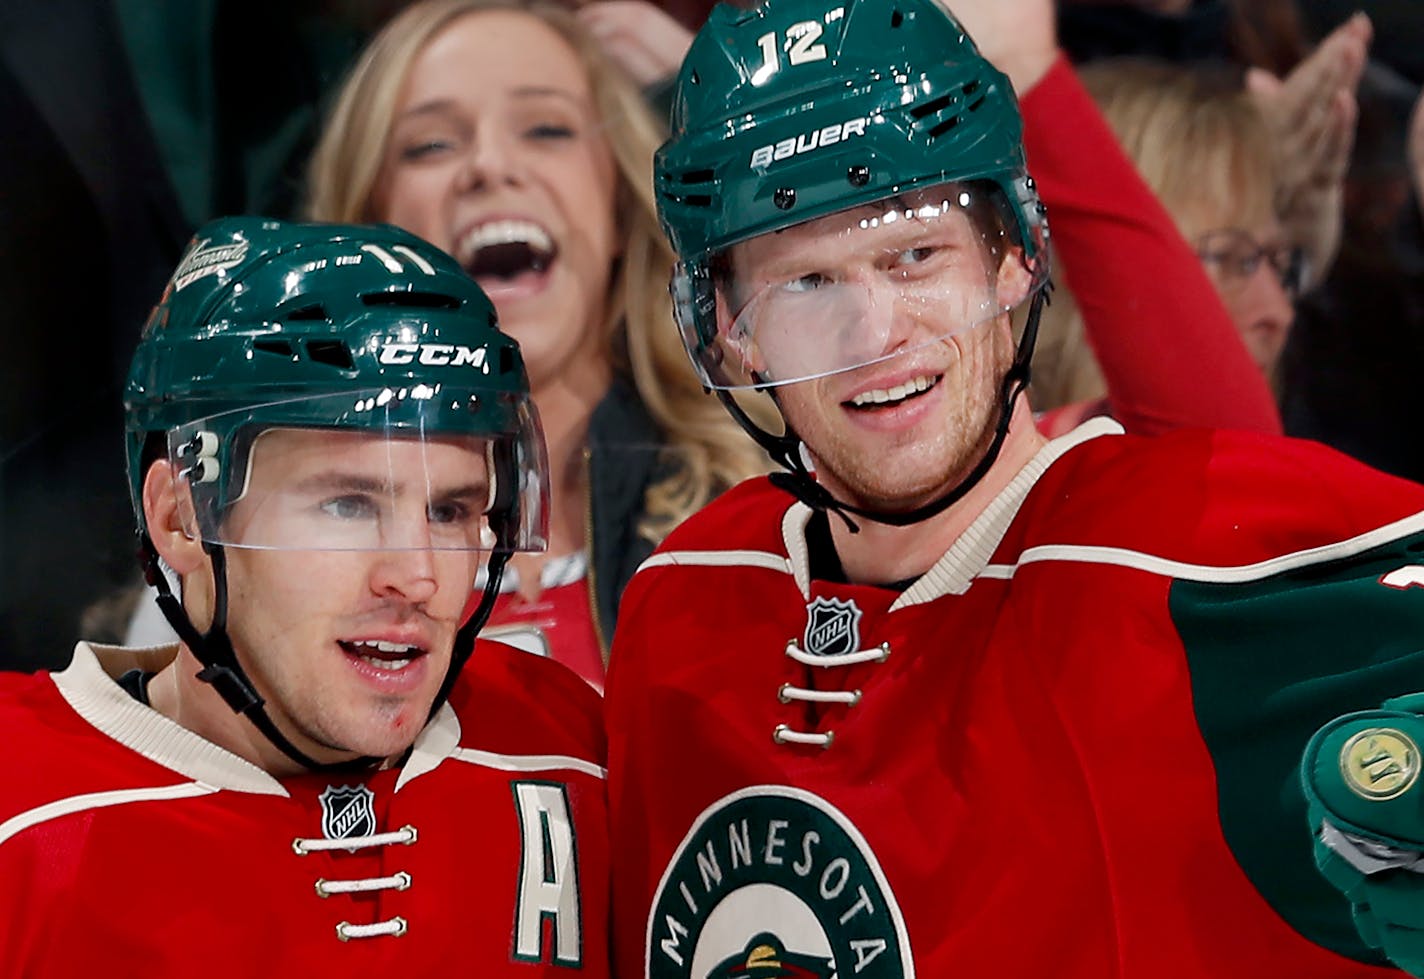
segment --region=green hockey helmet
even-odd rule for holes
[[[212,544],[241,547],[375,550],[413,548],[507,551],[543,548],[548,490],[542,438],[517,343],[498,331],[492,303],[452,258],[416,237],[390,226],[301,225],[254,218],[228,218],[199,229],[144,328],[125,391],[129,479],[140,531],[146,533],[141,491],[149,464],[166,456],[183,488],[185,529]]]
[[[1009,80],[983,58],[955,19],[932,0],[844,0],[829,5],[798,0],[768,0],[750,11],[719,4],[695,39],[676,82],[671,137],[656,156],[656,192],[661,221],[681,259],[672,286],[683,339],[704,383],[711,388],[766,387],[853,368],[889,356],[895,310],[932,311],[945,337],[1016,307],[1047,282],[1047,220],[1024,161],[1021,118]],[[994,262],[1010,253],[1022,270],[1006,282],[991,273],[975,285],[942,277],[938,266],[881,265],[899,285],[888,292],[867,287],[864,276],[823,260],[778,265],[769,275],[740,267],[731,248],[817,221],[807,251],[866,255],[883,252],[946,256],[974,235]]]

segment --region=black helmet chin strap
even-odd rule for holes
[[[277,727],[264,709],[265,704],[236,658],[226,626],[228,604],[224,549],[219,545],[204,545],[213,562],[215,585],[214,622],[204,634],[196,630],[179,599],[172,593],[150,539],[144,533],[140,542],[140,557],[147,583],[158,591],[156,601],[166,620],[205,668],[196,675],[200,681],[210,684],[235,713],[247,717],[266,739],[296,763],[313,772],[342,773],[368,771],[385,759],[369,756],[333,763],[319,762],[297,748]],[[467,623],[456,632],[449,668],[427,718],[433,717],[448,698],[457,677],[473,651],[475,637],[492,611],[509,553],[497,550],[490,557],[486,587],[480,604]]]
[[[156,602],[169,624],[204,667],[196,676],[200,681],[210,684],[235,713],[245,716],[270,742],[296,763],[314,772],[350,772],[367,770],[383,759],[362,757],[339,763],[321,763],[302,752],[280,731],[264,709],[265,704],[236,658],[226,627],[228,601],[224,551],[221,546],[204,542],[204,548],[213,562],[215,598],[212,624],[205,633],[200,633],[192,623],[180,600],[173,594],[159,565],[156,551],[147,535],[143,533],[140,544],[140,557],[147,583],[158,591]]]
[[[502,576],[510,556],[509,550],[502,549],[492,551],[486,569],[487,577],[480,603],[470,618],[456,633],[451,660],[446,676],[429,712],[429,718],[433,718],[435,714],[447,700],[460,673],[473,652],[476,636],[483,627],[492,611],[499,594]]]
[[[1030,377],[1030,365],[1042,310],[1047,303],[1051,286],[1046,285],[1034,294],[1014,359],[1000,386],[999,414],[993,437],[983,456],[969,473],[945,494],[922,506],[903,512],[889,512],[869,509],[838,500],[812,476],[801,454],[801,441],[788,424],[785,434],[775,435],[757,425],[726,390],[718,389],[715,393],[741,427],[786,471],[771,474],[769,478],[774,485],[788,492],[812,509],[837,514],[853,534],[860,531],[851,514],[890,526],[908,526],[934,517],[961,499],[983,479],[998,458],[1009,429],[1014,401],[1027,387]]]

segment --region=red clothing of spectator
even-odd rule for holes
[[[1048,209],[1055,251],[1072,257],[1072,269],[1064,276],[1082,311],[1085,329],[1107,384],[1110,412],[1130,433],[1154,435],[1180,427],[1212,427],[1281,434],[1280,417],[1266,378],[1252,361],[1205,271],[1167,212],[1140,177],[1067,61],[1062,58],[1022,99],[1028,162]],[[1079,406],[1069,406],[1040,420],[1040,428],[1052,435],[1063,411],[1083,415]]]

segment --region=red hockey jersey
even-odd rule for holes
[[[1424,591],[1424,567],[1410,572],[1424,550],[1424,488],[1376,473],[1317,445],[1267,437],[1197,431],[1139,440],[1101,419],[1047,445],[932,568],[904,591],[810,579],[804,530],[810,511],[761,479],[740,486],[680,528],[635,576],[624,597],[609,686],[609,792],[614,851],[615,973],[624,977],[794,976],[1157,979],[1164,977],[1346,977],[1384,974],[1353,931],[1345,902],[1316,874],[1297,770],[1304,743],[1324,720],[1424,685]]]
[[[607,861],[600,711],[597,695],[565,668],[496,643],[480,643],[447,705],[424,730],[403,767],[376,773],[276,779],[131,698],[108,675],[139,664],[151,670],[172,658],[173,648],[137,651],[79,645],[72,665],[62,673],[0,680],[0,724],[13,752],[0,812],[0,977],[175,976],[494,976],[607,975]]]

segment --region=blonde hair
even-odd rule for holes
[[[664,450],[676,460],[670,475],[648,487],[639,533],[655,543],[720,490],[769,467],[765,455],[700,387],[675,331],[667,282],[675,257],[658,225],[653,194],[652,157],[666,134],[634,82],[613,63],[567,8],[549,0],[420,0],[393,18],[368,45],[339,92],[315,151],[309,173],[309,218],[345,222],[379,219],[371,210],[401,89],[414,61],[436,35],[458,18],[485,11],[517,11],[536,18],[556,31],[575,51],[584,65],[618,172],[618,216],[624,246],[610,283],[604,326],[612,342],[614,367],[631,379],[646,408],[666,439]]]
[[[1106,59],[1080,68],[1081,78],[1130,159],[1188,241],[1222,225],[1257,226],[1272,221],[1278,180],[1276,150],[1262,114],[1245,90],[1239,74],[1224,68],[1179,65],[1144,59]],[[1033,403],[1041,410],[1103,396],[1107,388],[1085,337],[1081,315],[1062,284],[1061,273],[1053,304],[1042,319],[1040,347],[1034,358]],[[1075,256],[1054,256],[1059,265],[1072,264]]]
[[[1129,59],[1091,64],[1081,70],[1082,79],[1124,149],[1186,237],[1191,238],[1224,222],[1252,226],[1273,219],[1277,174],[1276,149],[1264,117],[1243,86],[1239,74],[1228,69],[1196,68],[1151,61]]]

